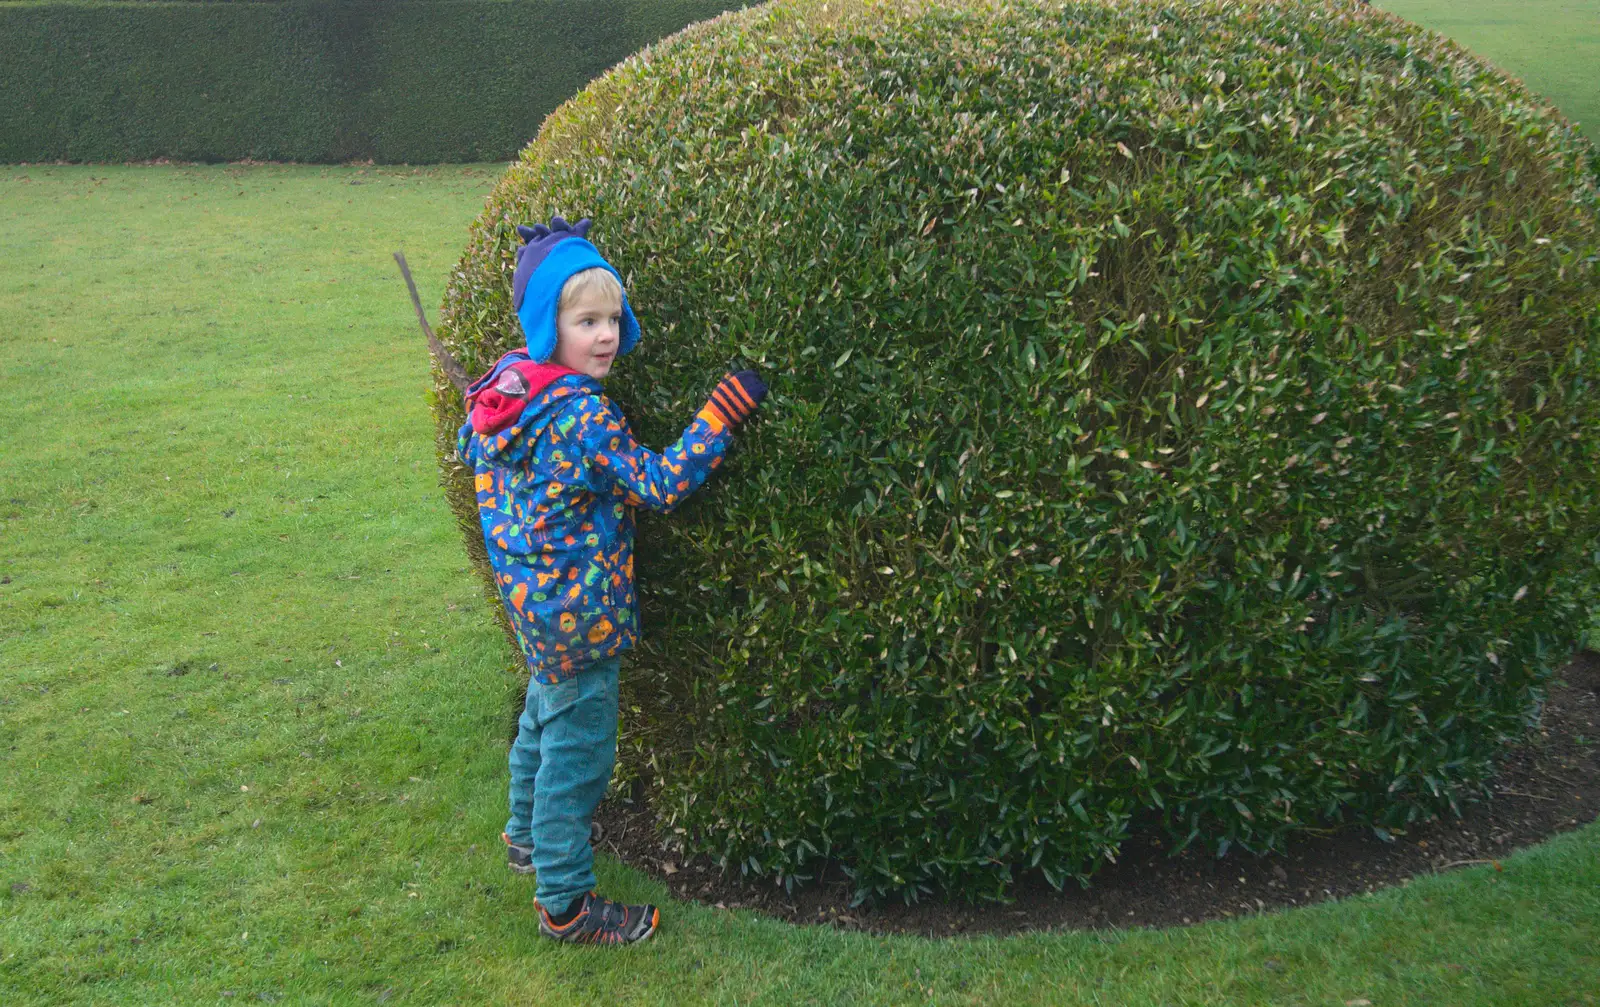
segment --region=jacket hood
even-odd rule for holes
[[[458,451],[476,434],[478,444],[487,457],[501,456],[513,444],[525,444],[530,438],[519,436],[534,431],[552,418],[574,393],[599,392],[599,385],[592,378],[560,365],[534,362],[525,348],[506,353],[492,369],[469,386],[465,396],[468,418],[460,433]]]

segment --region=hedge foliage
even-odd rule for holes
[[[91,2],[0,3],[0,162],[55,160],[85,161],[254,159],[323,162],[370,159],[385,163],[508,160],[533,136],[544,116],[601,72],[629,54],[692,21],[738,5],[724,0],[323,0],[183,3]]]
[[[1374,8],[1342,0],[1064,3],[1041,0],[836,0],[778,3],[692,28],[625,62],[556,112],[495,190],[448,287],[443,337],[475,369],[520,340],[507,299],[517,223],[593,215],[597,241],[628,278],[646,336],[608,384],[647,444],[671,441],[732,360],[760,367],[773,394],[722,473],[678,515],[642,522],[639,559],[646,641],[628,676],[626,737],[671,834],[743,871],[792,883],[837,860],[866,897],[931,891],[1000,896],[1020,869],[1084,881],[1136,827],[1162,829],[1175,847],[1271,849],[1296,829],[1358,819],[1389,835],[1479,792],[1494,756],[1535,717],[1541,682],[1571,654],[1596,598],[1600,457],[1600,203],[1585,141],[1547,104],[1445,40]],[[460,407],[439,378],[435,391],[449,496],[482,560],[470,486],[447,452]]]

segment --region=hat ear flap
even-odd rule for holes
[[[594,222],[589,218],[582,218],[574,225],[572,229],[575,234],[580,237],[586,237]]]

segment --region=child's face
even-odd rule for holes
[[[601,291],[589,289],[576,296],[557,314],[557,345],[551,361],[599,380],[609,373],[620,346],[621,304]]]

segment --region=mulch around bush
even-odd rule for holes
[[[973,904],[925,899],[909,907],[899,903],[850,907],[850,883],[835,869],[795,893],[721,872],[704,858],[683,859],[662,843],[647,805],[607,801],[596,815],[606,831],[600,848],[665,883],[676,897],[729,909],[746,908],[792,922],[868,931],[936,936],[1009,933],[1030,930],[1184,925],[1347,897],[1407,883],[1411,877],[1476,865],[1495,865],[1513,851],[1600,818],[1600,654],[1583,653],[1553,679],[1537,731],[1507,754],[1492,785],[1494,798],[1464,806],[1462,817],[1431,822],[1385,843],[1364,827],[1348,827],[1292,840],[1284,853],[1260,857],[1234,852],[1220,859],[1192,849],[1172,858],[1161,849],[1161,840],[1129,838],[1120,861],[1099,871],[1086,891],[1072,883],[1058,892],[1037,877],[1022,876],[1010,904]]]

